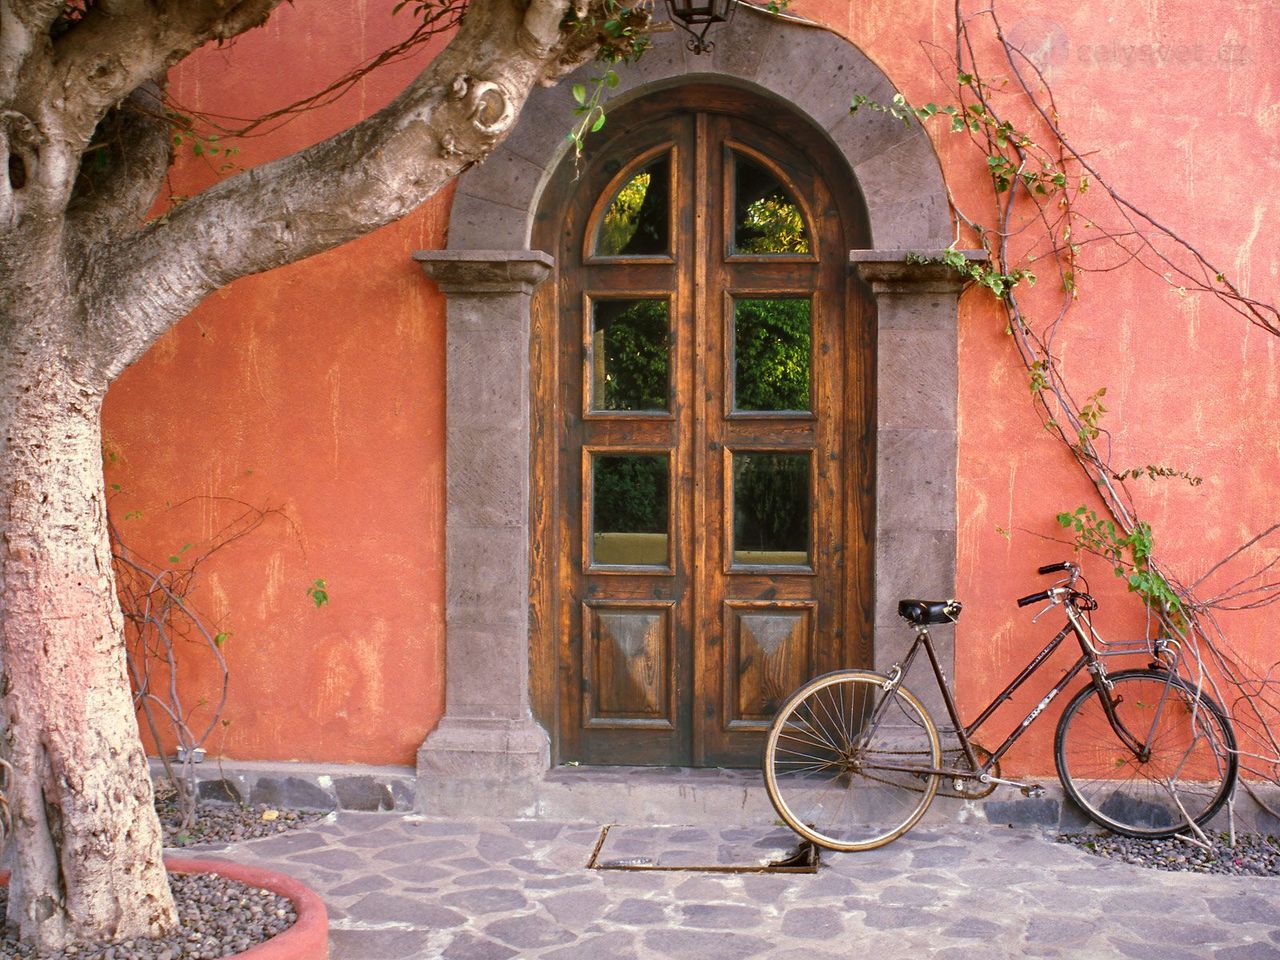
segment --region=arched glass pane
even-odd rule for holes
[[[811,252],[810,239],[800,207],[790,192],[772,172],[746,156],[734,152],[734,221],[731,253],[739,254],[779,254],[786,255],[807,254]]]
[[[612,198],[598,228],[594,252],[598,256],[644,256],[667,255],[670,251],[670,152],[647,164],[624,184]]]
[[[738,411],[807,411],[811,409],[810,380],[812,333],[811,303],[808,298],[779,297],[767,298],[735,299],[733,313],[734,343],[733,410]]]

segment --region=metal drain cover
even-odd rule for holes
[[[746,873],[814,873],[819,863],[818,850],[786,829],[774,827],[739,827],[722,829],[692,826],[636,826],[621,824],[603,827],[587,867],[599,870],[653,870]]]

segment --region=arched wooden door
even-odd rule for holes
[[[534,239],[557,258],[557,282],[535,304],[534,361],[535,662],[548,665],[533,700],[555,735],[557,760],[586,763],[751,766],[759,761],[762,734],[782,697],[808,677],[835,667],[870,663],[874,341],[869,300],[848,275],[847,251],[868,244],[861,202],[847,170],[823,141],[783,109],[733,90],[701,86],[668,91],[615,112],[576,172],[569,159],[545,192]]]

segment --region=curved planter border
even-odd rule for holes
[[[165,857],[165,865],[170,873],[213,873],[248,885],[267,889],[290,900],[296,908],[297,920],[283,933],[234,956],[238,960],[328,960],[328,921],[326,908],[318,895],[293,877],[273,871],[225,861]],[[0,883],[8,885],[9,871],[0,869]]]

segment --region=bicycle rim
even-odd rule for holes
[[[1059,723],[1055,747],[1056,764],[1066,792],[1092,820],[1120,834],[1137,837],[1164,837],[1188,828],[1188,818],[1203,826],[1224,805],[1233,788],[1237,770],[1236,742],[1229,723],[1218,704],[1178,680],[1158,671],[1136,670],[1110,676],[1117,718],[1138,741],[1148,744],[1149,754],[1145,759],[1123,744],[1111,726],[1096,687],[1086,687],[1072,700]]]
[[[936,727],[919,701],[901,686],[887,692],[883,675],[858,671],[842,671],[814,679],[791,696],[774,719],[765,744],[764,773],[769,797],[782,819],[800,835],[827,849],[847,851],[874,849],[902,835],[921,818],[938,789],[938,775],[885,768],[910,764],[926,769],[938,767],[941,751]]]

